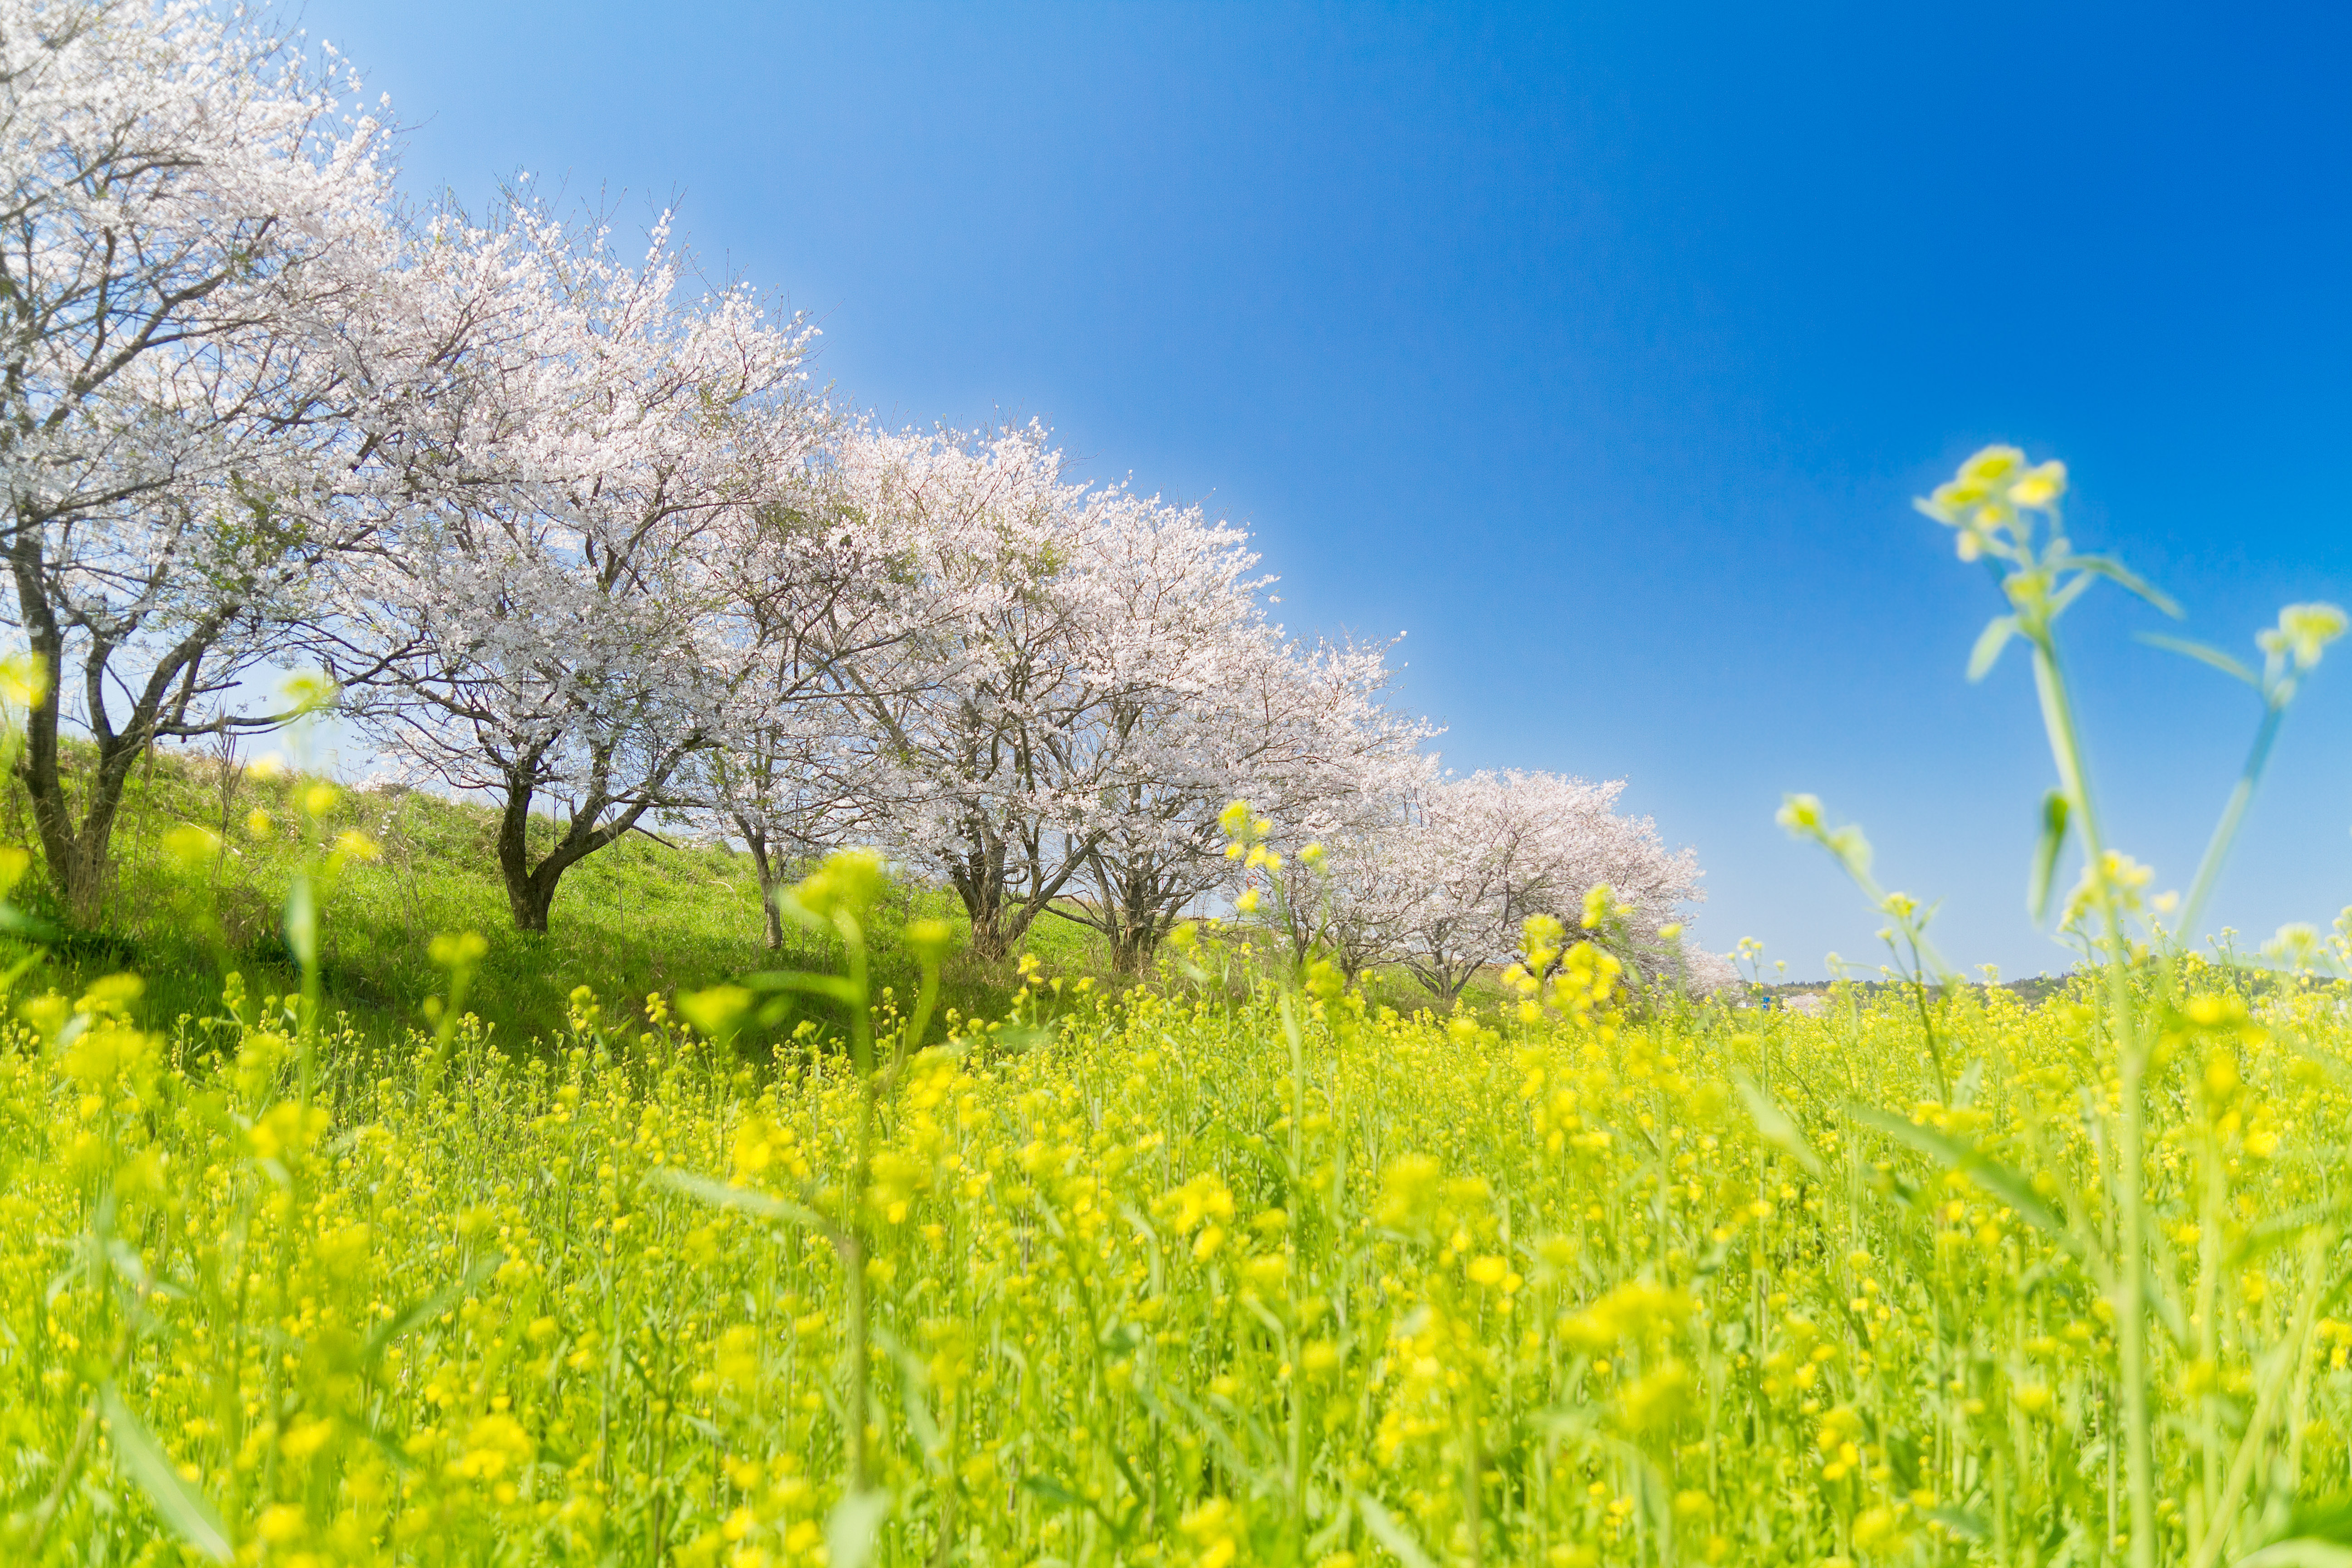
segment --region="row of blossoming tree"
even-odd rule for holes
[[[1425,748],[1434,731],[1390,708],[1388,647],[1294,640],[1269,619],[1245,534],[1192,508],[1073,477],[1042,429],[890,431],[811,388],[812,329],[740,284],[699,284],[662,220],[627,254],[603,223],[567,221],[518,193],[483,216],[397,199],[386,128],[340,62],[255,18],[180,0],[1,0],[0,426],[8,486],[7,567],[15,628],[51,677],[34,705],[21,772],[51,880],[68,910],[89,916],[110,876],[111,833],[134,763],[155,744],[268,729],[288,716],[252,698],[262,666],[324,668],[359,730],[406,771],[493,805],[499,863],[517,926],[542,931],[565,871],[651,818],[692,816],[748,848],[770,893],[812,847],[870,841],[955,889],[982,956],[1003,956],[1046,913],[1095,925],[1122,967],[1139,964],[1186,910],[1282,861],[1231,862],[1217,814],[1240,797],[1319,849],[1287,860],[1284,926],[1300,952],[1409,963],[1448,998],[1536,912],[1570,910],[1605,880],[1635,947],[1669,954],[1676,906],[1697,897],[1696,865],[1612,809],[1617,788],[1536,773],[1445,777]]]

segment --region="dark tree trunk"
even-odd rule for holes
[[[750,826],[739,817],[737,825],[753,858],[764,916],[766,950],[772,952],[782,950],[783,935],[778,901],[784,890],[782,869],[772,851],[766,832]]]
[[[550,913],[558,879],[530,877],[519,879],[510,874],[505,879],[511,913],[517,929],[521,931],[544,934],[549,929]]]
[[[111,870],[111,837],[130,776],[152,739],[152,714],[134,713],[131,729],[118,734],[101,725],[93,740],[94,764],[81,782],[82,805],[78,817],[63,756],[57,653],[36,636],[35,649],[53,674],[47,691],[27,712],[25,747],[16,768],[26,793],[49,878],[72,922],[84,927],[94,925],[100,916]]]
[[[647,807],[642,803],[625,809],[619,816],[600,825],[597,820],[608,802],[597,792],[580,804],[560,832],[550,823],[556,837],[549,851],[535,866],[531,863],[528,837],[534,788],[527,773],[510,773],[497,837],[497,857],[517,930],[542,933],[548,930],[551,906],[563,873],[587,856],[616,840],[637,822]]]
[[[1114,972],[1122,976],[1138,975],[1149,959],[1153,946],[1147,932],[1128,929],[1115,933],[1108,943],[1109,956]]]
[[[1157,946],[1162,925],[1160,907],[1147,889],[1132,881],[1119,891],[1118,902],[1107,906],[1108,953],[1115,973],[1124,976],[1137,976],[1150,961]]]
[[[983,963],[999,963],[1009,958],[1039,916],[1062,891],[1091,849],[1090,846],[1067,857],[1055,873],[1048,875],[1033,847],[1026,857],[1022,879],[1031,890],[1017,899],[1008,892],[1013,858],[1003,839],[985,826],[968,825],[961,851],[948,860],[950,879],[971,921],[970,953]]]
[[[971,928],[969,952],[983,964],[998,964],[1009,956],[1015,933],[1008,930],[1005,889],[1005,862],[1002,844],[982,829],[968,837],[961,853],[949,860],[951,882],[969,917]]]
[[[516,928],[520,931],[544,933],[547,930],[554,894],[562,871],[552,855],[537,868],[531,867],[528,839],[532,790],[528,782],[509,784],[497,839],[497,857]]]
[[[103,903],[111,868],[111,837],[128,782],[137,763],[163,734],[184,737],[207,731],[268,727],[278,721],[250,718],[191,728],[187,711],[198,690],[204,661],[236,614],[234,606],[217,609],[187,627],[177,642],[159,651],[142,683],[126,679],[110,666],[122,644],[96,638],[81,652],[79,676],[95,763],[82,784],[79,816],[65,774],[61,731],[68,633],[49,602],[38,519],[20,517],[16,539],[6,551],[17,616],[47,680],[26,713],[25,744],[16,768],[28,797],[50,879],[74,923],[95,924]],[[110,688],[131,692],[131,706],[119,730],[112,721],[106,698]]]
[[[76,824],[60,780],[39,781],[28,771],[25,779],[51,882],[72,923],[87,929],[97,925],[103,907],[111,867],[111,832],[119,812],[120,784],[110,792],[102,767],[100,777],[90,784],[92,799],[79,824]]]
[[[971,917],[971,931],[969,950],[974,958],[984,964],[996,965],[1010,957],[1015,937],[1007,931],[1001,908],[974,909],[967,900],[967,911]]]

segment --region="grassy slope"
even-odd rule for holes
[[[311,780],[224,774],[206,758],[163,753],[133,782],[116,838],[118,879],[97,932],[71,939],[47,963],[47,983],[63,987],[121,968],[145,976],[155,1018],[211,1010],[224,963],[243,969],[255,991],[290,987],[294,973],[280,934],[280,913],[296,868],[323,836],[356,826],[382,846],[381,859],[347,868],[323,901],[322,963],[330,998],[363,1033],[388,1038],[416,1021],[419,1003],[444,986],[426,952],[436,933],[478,931],[490,944],[467,1004],[509,1041],[551,1035],[561,1028],[568,993],[585,984],[604,998],[638,1005],[649,993],[701,987],[752,970],[833,966],[825,944],[790,931],[784,953],[766,951],[758,891],[749,857],[721,847],[631,835],[567,873],[544,936],[515,931],[495,865],[491,817],[484,808],[410,791],[347,791],[319,830],[309,826],[297,803]],[[950,897],[915,887],[894,898],[875,932],[880,984],[908,983],[913,966],[898,960],[897,931],[907,920],[930,914],[962,921]],[[1042,921],[1030,944],[1051,974],[1102,973],[1102,950],[1091,933],[1059,919]],[[948,974],[946,1004],[985,1015],[1001,1011],[1011,993],[1005,978],[961,962]],[[212,870],[191,874],[165,851],[165,836],[186,822],[220,831],[230,849]],[[0,831],[17,843],[29,838],[22,794],[11,784]],[[267,813],[274,828],[258,838],[246,826],[253,811]]]

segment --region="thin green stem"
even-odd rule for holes
[[[845,1268],[848,1342],[847,1482],[850,1495],[863,1494],[868,1488],[870,1469],[866,1441],[869,1405],[869,1333],[864,1227],[860,1212],[869,1184],[877,1089],[866,946],[861,924],[848,910],[838,910],[833,917],[845,942],[855,1071],[858,1077],[859,1121],[851,1178],[843,1203],[844,1236],[842,1249]]]
[[[34,1526],[24,1546],[27,1560],[37,1561],[49,1531],[59,1514],[68,1490],[78,1477],[99,1420],[99,1399],[93,1392],[51,1488],[36,1514]]]
[[[2268,704],[2240,775],[2230,795],[2200,863],[2181,918],[2179,931],[2183,938],[2191,940],[2253,793],[2258,784],[2279,731],[2285,710],[2283,702]]]
[[[2082,833],[2094,891],[2108,936],[2107,980],[2117,1051],[2119,1108],[2116,1194],[2120,1232],[2116,1272],[2118,1369],[2124,1401],[2126,1471],[2131,1519],[2129,1550],[2133,1568],[2154,1568],[2157,1533],[2147,1360],[2145,1269],[2143,1058],[2130,987],[2129,955],[2122,917],[2104,869],[2105,847],[2086,780],[2080,742],[2053,637],[2045,624],[2029,627],[2037,691],[2053,760]]]
[[[1280,1016],[1291,1057],[1291,1102],[1288,1121],[1289,1174],[1297,1192],[1303,1186],[1304,1163],[1303,1125],[1305,1120],[1307,1084],[1303,1039],[1295,993],[1285,991],[1279,1002]],[[1294,1374],[1289,1384],[1288,1459],[1292,1537],[1303,1546],[1308,1532],[1306,1447],[1306,1376]],[[1288,1270],[1292,1323],[1297,1324],[1298,1268]],[[1295,1251],[1298,1229],[1306,1220],[1306,1205],[1294,1197],[1293,1205],[1299,1211],[1291,1217],[1292,1246]]]

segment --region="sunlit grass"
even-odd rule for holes
[[[472,1005],[504,1046],[519,1050],[563,1028],[570,991],[584,984],[623,1006],[761,969],[834,963],[837,944],[795,930],[784,953],[766,952],[757,879],[746,855],[667,826],[625,837],[567,874],[547,934],[515,931],[495,864],[493,816],[482,807],[415,790],[339,790],[325,826],[365,832],[382,850],[378,859],[352,865],[325,895],[320,931],[326,1001],[373,1039],[394,1040],[419,1023],[418,1005],[438,982],[426,951],[435,934],[472,930],[487,940]],[[223,967],[240,968],[257,988],[296,989],[296,967],[281,934],[286,896],[316,828],[299,805],[315,776],[220,766],[213,758],[185,752],[161,754],[131,782],[118,839],[118,868],[99,929],[58,943],[33,981],[68,990],[120,969],[142,974],[153,1019],[215,1010]],[[877,913],[883,984],[913,981],[895,933],[911,918],[962,919],[952,897],[911,885],[896,890]],[[1108,973],[1092,932],[1050,917],[1035,925],[1028,946],[1064,974]],[[959,962],[947,973],[949,1001],[965,1012],[1002,1010],[1013,989],[1006,975]],[[184,866],[166,845],[171,832],[191,823],[219,834],[225,852],[200,867]],[[10,832],[26,833],[22,799],[7,798],[18,816]],[[58,916],[31,887],[34,911]]]

